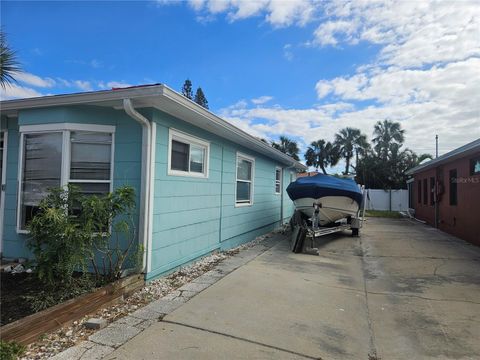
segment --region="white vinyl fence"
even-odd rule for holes
[[[367,189],[368,193],[366,205],[366,210],[381,210],[400,211],[404,211],[408,210],[408,190],[394,190],[372,189]]]

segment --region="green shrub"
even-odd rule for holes
[[[25,347],[22,345],[15,342],[8,342],[1,340],[0,341],[0,359],[3,360],[14,360],[21,356],[25,351]]]
[[[49,286],[67,288],[73,285],[73,275],[75,271],[87,272],[87,265],[91,263],[98,281],[104,279],[112,281],[120,277],[123,269],[130,259],[134,260],[142,249],[135,244],[136,230],[133,219],[133,214],[135,207],[135,194],[133,188],[126,186],[118,188],[112,193],[102,196],[82,195],[75,186],[70,185],[66,188],[52,189],[49,194],[39,205],[40,210],[28,225],[31,237],[28,244],[35,256],[37,265],[36,271],[40,280]],[[48,297],[44,300],[49,302]]]
[[[72,280],[72,275],[75,270],[85,270],[86,266],[89,243],[88,234],[82,229],[82,225],[74,214],[74,208],[78,208],[78,204],[81,203],[82,197],[77,188],[70,185],[67,189],[60,188],[52,189],[45,199],[40,202],[39,211],[28,225],[31,237],[28,244],[36,259],[36,273],[41,281],[50,285],[69,286]]]

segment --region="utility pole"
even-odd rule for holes
[[[436,158],[438,158],[438,133],[435,138],[436,140]]]

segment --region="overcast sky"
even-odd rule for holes
[[[331,141],[338,130],[347,126],[358,127],[371,138],[374,123],[385,119],[398,120],[406,131],[406,146],[419,153],[435,151],[435,133],[440,137],[440,155],[480,137],[480,3],[473,1],[323,1],[293,0],[285,1],[257,0],[206,1],[196,0],[188,2],[9,2],[1,1],[1,22],[11,47],[15,49],[25,73],[17,75],[18,84],[2,92],[2,99],[6,99],[95,90],[147,83],[164,83],[178,91],[187,77],[204,90],[211,110],[253,135],[273,140],[283,134],[296,139],[303,151],[311,141],[322,138]]]

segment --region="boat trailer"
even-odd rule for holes
[[[290,226],[292,231],[292,235],[290,245],[291,251],[295,253],[304,253],[314,255],[319,255],[319,250],[314,246],[316,238],[347,230],[352,230],[352,236],[359,236],[359,232],[362,227],[365,220],[366,191],[362,185],[362,191],[363,197],[361,206],[355,215],[339,220],[331,226],[321,227],[318,223],[318,216],[320,205],[316,204],[313,204],[314,210],[314,216],[308,219],[297,209],[294,213],[290,221]]]

